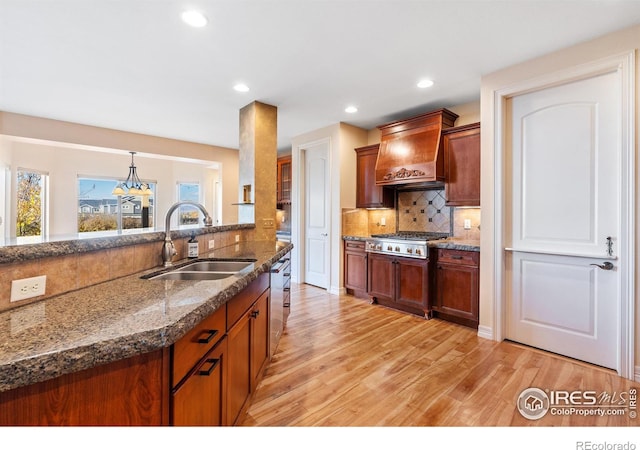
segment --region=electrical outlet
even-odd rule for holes
[[[471,228],[471,220],[469,219],[464,219],[464,225],[463,225],[465,230],[470,230]]]
[[[40,296],[45,294],[46,284],[46,275],[40,276],[22,279],[12,281],[10,302],[13,302]]]
[[[214,248],[215,240],[211,239],[210,241],[209,239],[208,245],[208,249],[212,249]]]
[[[272,228],[275,226],[274,219],[263,219],[263,227],[266,228]]]
[[[237,234],[235,236],[235,242],[239,242],[240,238],[240,236],[241,235]]]

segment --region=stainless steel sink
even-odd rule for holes
[[[181,267],[174,270],[177,272],[191,271],[202,272],[237,272],[242,270],[253,264],[253,262],[245,261],[198,261]]]
[[[152,280],[218,280],[230,277],[241,271],[251,267],[252,269],[255,260],[199,260],[176,268],[170,271],[158,272],[143,276],[142,278]]]
[[[235,274],[235,272],[206,272],[202,271],[198,272],[190,272],[173,271],[164,273],[148,278],[150,280],[218,280],[226,278],[231,276]]]

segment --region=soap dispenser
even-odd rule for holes
[[[187,244],[187,254],[188,258],[197,258],[199,250],[198,249],[198,242],[196,238],[195,237],[195,232],[193,232]]]

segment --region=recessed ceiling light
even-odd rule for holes
[[[184,22],[193,27],[204,27],[208,22],[206,16],[198,11],[193,10],[189,10],[183,12],[181,17]]]
[[[238,83],[232,88],[235,90],[239,92],[247,92],[249,91],[249,87],[246,84],[242,83]]]
[[[427,79],[423,79],[418,82],[417,85],[420,88],[425,88],[433,86],[434,82],[431,80]]]
[[[355,113],[359,110],[354,106],[349,106],[345,108],[345,112],[350,113]]]

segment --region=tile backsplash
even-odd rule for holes
[[[362,209],[343,209],[342,218],[342,229],[344,235],[368,237],[373,234],[393,233],[397,231],[423,231],[448,233],[459,239],[480,240],[480,208],[450,207],[446,206],[444,190],[423,190],[421,191],[404,191],[398,192],[397,209],[389,209],[370,210]],[[470,228],[465,230],[464,225],[465,220],[470,220]]]
[[[404,191],[398,193],[397,209],[398,213],[398,229],[401,231],[422,231],[448,233],[452,235],[453,229],[453,223],[452,208],[446,206],[444,190],[424,190],[422,191]]]

